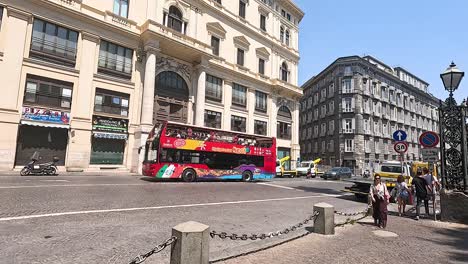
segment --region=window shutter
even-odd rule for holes
[[[351,107],[354,112],[355,109],[355,100],[354,96],[351,100]]]
[[[353,117],[352,122],[352,128],[354,131],[355,127],[355,120]]]
[[[355,78],[351,79],[351,91],[354,92],[355,83],[355,79],[353,79]]]
[[[346,93],[345,90],[345,88],[344,79],[341,79],[341,84],[342,94]]]

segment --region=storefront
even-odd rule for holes
[[[18,132],[18,136],[15,160],[15,165],[21,166],[27,164],[30,160],[34,152],[38,152],[41,158],[40,162],[48,162],[53,160],[53,157],[57,157],[60,159],[56,164],[62,167],[65,163],[66,152],[68,141],[68,133],[70,117],[69,112],[65,112],[36,107],[22,107],[22,116]]]
[[[278,148],[277,153],[277,159],[281,159],[288,156],[291,158],[291,149],[289,148]],[[288,171],[289,170],[291,169],[291,161],[290,159],[284,163],[284,170]]]
[[[126,144],[128,137],[128,120],[126,119],[113,118],[100,116],[93,116],[93,129],[91,141],[91,155],[90,164],[102,165],[106,164],[113,165],[119,165],[123,164]]]

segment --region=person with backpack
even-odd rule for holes
[[[415,193],[415,196],[417,200],[416,205],[416,215],[415,220],[419,220],[420,214],[420,207],[424,201],[425,210],[427,215],[429,215],[428,186],[426,181],[422,173],[422,171],[418,170],[417,172],[417,176],[413,178],[412,183],[412,188]]]

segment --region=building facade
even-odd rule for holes
[[[438,110],[439,100],[428,92],[428,84],[411,73],[400,67],[393,68],[370,56],[361,57],[357,56],[339,58],[324,70],[303,85],[304,96],[301,102],[300,131],[301,156],[302,160],[310,160],[321,157],[325,165],[344,166],[354,169],[356,174],[360,174],[367,169],[371,172],[380,163],[384,161],[399,161],[401,157],[394,151],[392,133],[399,129],[404,130],[408,135],[407,142],[410,150],[403,156],[405,161],[418,161],[422,159],[421,148],[418,139],[423,131],[439,131],[438,116]]]
[[[3,94],[0,98],[0,169],[11,169],[25,164],[36,150],[46,161],[57,155],[65,169],[78,171],[111,168],[138,171],[144,155],[138,151],[143,145],[152,126],[158,121],[169,120],[196,125],[277,137],[279,156],[290,155],[295,160],[299,155],[299,99],[303,92],[298,86],[298,25],[304,14],[291,0],[241,0],[237,1],[205,0],[38,0],[28,1],[0,0],[0,69],[2,73]]]

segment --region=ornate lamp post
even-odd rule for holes
[[[452,94],[458,88],[460,83],[464,76],[464,72],[458,69],[452,61],[450,67],[440,75],[445,88],[449,92],[449,96],[444,103],[441,102],[439,110],[440,122],[440,129],[441,143],[440,145],[442,158],[441,163],[442,178],[445,189],[468,192],[468,158],[467,151],[468,147],[467,142],[466,119],[467,115],[466,110],[466,105],[458,106],[456,101]]]

